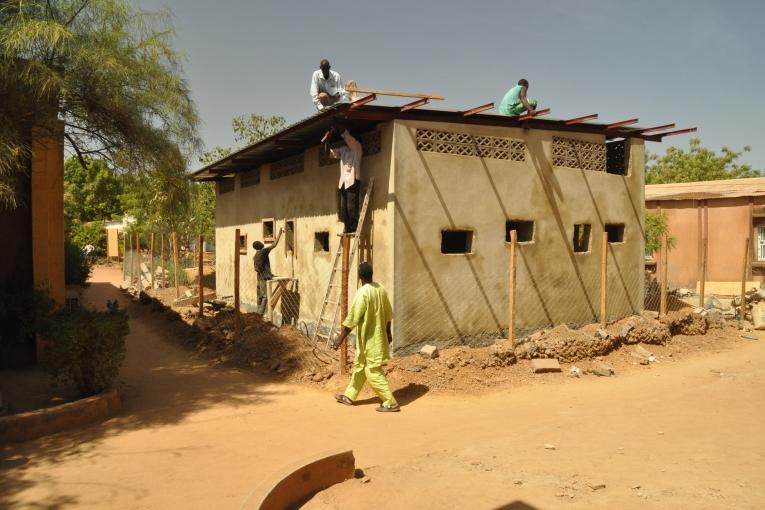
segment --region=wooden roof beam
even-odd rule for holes
[[[621,121],[615,123],[609,124],[605,128],[609,130],[637,123],[639,119],[637,118],[633,118],[635,119],[632,119]]]
[[[466,111],[462,112],[462,117],[466,117],[494,108],[494,103],[492,102],[471,109]]]
[[[375,95],[374,93],[367,96],[361,98],[355,101],[350,104],[350,110],[353,110],[363,105],[373,101],[376,100],[376,93]]]
[[[596,114],[592,114],[574,118],[564,121],[565,125],[572,125],[582,123],[591,120],[595,120],[599,117],[597,113]]]
[[[656,135],[652,135],[654,136],[662,138],[666,136],[671,136],[683,134],[696,132],[698,128],[695,127],[691,128],[683,129],[661,133],[657,133]]]
[[[675,127],[674,123],[648,128],[640,129],[634,132],[643,134],[648,133],[659,131],[666,129],[670,129]]]
[[[407,111],[413,109],[417,108],[426,104],[429,102],[429,98],[422,98],[404,105],[400,108],[400,112],[402,113]]]
[[[527,120],[541,116],[548,115],[551,111],[550,107],[545,109],[535,111],[533,114],[528,114],[522,115],[517,117],[518,120],[522,121]]]
[[[415,98],[426,98],[432,100],[442,100],[447,99],[443,96],[430,94],[425,94],[410,92],[404,92],[391,90],[373,89],[357,87],[346,87],[346,92],[358,92],[368,94],[374,94],[386,96],[391,96]]]

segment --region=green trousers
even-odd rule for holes
[[[517,104],[509,106],[505,112],[500,112],[507,115],[516,116],[521,114],[527,111],[523,103],[522,102]],[[528,102],[532,107],[536,108],[537,104],[538,104],[536,100],[530,99],[529,98]]]
[[[353,366],[350,383],[343,394],[351,400],[356,400],[365,382],[368,382],[370,386],[376,394],[382,401],[383,407],[391,407],[397,404],[389,385],[382,366],[369,367],[362,364],[357,360],[355,360]]]

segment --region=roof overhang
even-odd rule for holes
[[[344,103],[334,106],[296,123],[273,135],[205,166],[192,174],[193,179],[199,181],[217,180],[304,152],[308,148],[318,145],[322,137],[335,121],[342,119],[350,130],[371,130],[378,124],[398,119],[405,120],[495,126],[595,134],[602,135],[608,140],[620,138],[636,138],[648,141],[660,141],[666,133],[648,134],[651,128],[627,127],[620,125],[585,122],[544,118],[513,117],[504,115],[477,113],[471,110],[465,112],[417,108]]]

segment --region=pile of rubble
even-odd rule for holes
[[[566,363],[603,356],[623,345],[646,344],[665,345],[670,342],[673,335],[704,335],[709,327],[709,320],[706,316],[691,310],[684,310],[670,313],[660,319],[657,313],[648,311],[636,316],[629,317],[613,323],[604,328],[594,325],[589,325],[575,331],[564,325],[538,331],[527,337],[520,339],[515,350],[516,357],[521,359],[554,358]]]

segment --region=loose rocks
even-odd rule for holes
[[[431,345],[424,345],[420,351],[420,354],[427,358],[431,359],[435,358],[439,356],[438,347]]]

